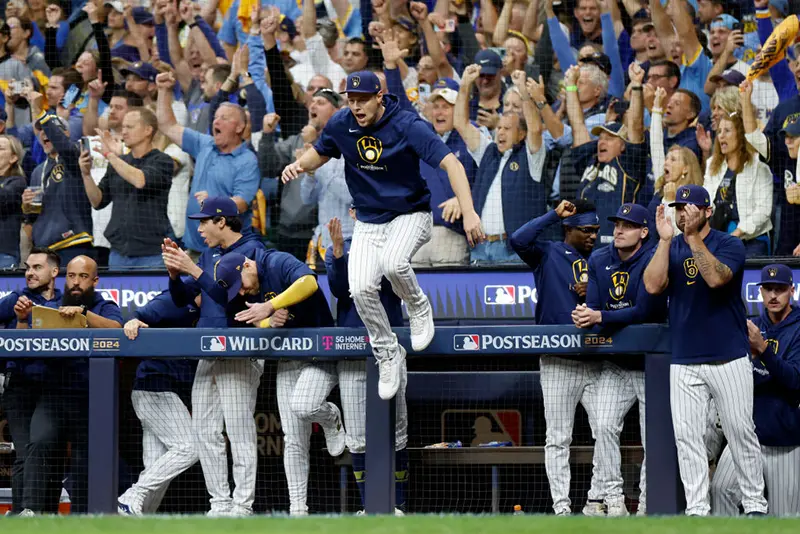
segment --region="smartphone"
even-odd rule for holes
[[[80,91],[77,85],[73,84],[68,88],[63,98],[61,103],[63,107],[67,108],[74,103],[74,102],[79,95]]]
[[[733,24],[732,31],[737,31],[735,30],[743,31],[743,24],[740,22],[738,22]]]
[[[91,142],[89,138],[85,136],[81,138],[81,150],[82,152],[86,151],[91,153]]]
[[[431,92],[431,88],[429,84],[424,83],[420,83],[418,89],[418,93],[420,102],[428,102],[430,98]]]

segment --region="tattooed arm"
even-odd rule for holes
[[[733,272],[730,267],[716,258],[708,249],[703,240],[699,235],[695,234],[687,237],[687,241],[692,251],[696,266],[708,286],[712,288],[718,288],[723,286],[729,282],[733,277]]]

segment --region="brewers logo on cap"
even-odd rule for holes
[[[352,77],[352,87],[354,88],[358,88],[361,82],[361,81],[359,76],[356,76]]]
[[[622,207],[622,214],[628,215],[626,214],[630,213],[631,209],[629,205],[626,205]]]
[[[777,276],[777,269],[773,268],[769,268],[768,271],[769,276],[773,278]]]
[[[684,188],[681,193],[681,198],[683,199],[687,199],[690,195],[690,189],[686,188]]]

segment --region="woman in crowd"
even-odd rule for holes
[[[19,266],[20,258],[20,231],[22,219],[22,194],[27,185],[27,180],[23,172],[21,165],[24,154],[23,147],[18,139],[9,135],[0,135],[0,269],[14,269]]]

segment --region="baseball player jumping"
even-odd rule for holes
[[[337,363],[342,404],[347,430],[346,442],[352,458],[352,467],[361,498],[361,505],[365,506],[366,469],[365,464],[366,430],[366,375],[365,362],[357,360],[343,360]],[[356,310],[349,291],[348,268],[350,241],[343,238],[341,221],[334,217],[328,224],[332,243],[325,256],[326,270],[331,293],[337,298],[337,326],[358,328],[365,326]],[[395,515],[404,515],[408,480],[408,453],[406,449],[408,438],[408,414],[405,396],[406,382],[406,372],[403,368],[401,384],[396,397],[395,486]],[[392,290],[388,280],[383,278],[381,282],[380,296],[382,304],[386,310],[391,326],[398,327],[403,325],[402,306],[400,299]],[[351,216],[355,217],[354,209],[350,209]]]
[[[267,250],[256,253],[252,260],[238,254],[226,255],[216,266],[217,283],[226,289],[229,302],[242,294],[247,302],[247,309],[236,312],[236,306],[229,307],[236,320],[262,327],[313,328],[334,326],[328,303],[309,267],[288,253]],[[307,492],[310,457],[310,439],[313,422],[319,423],[324,432],[328,451],[332,456],[339,456],[344,451],[346,440],[339,407],[326,399],[337,382],[336,368],[334,364],[295,360],[279,361],[277,372],[277,396],[282,429],[285,436],[284,463],[290,500],[290,515],[308,515]]]
[[[763,313],[754,322],[748,321],[750,347],[753,355],[753,374],[754,388],[753,411],[757,434],[763,455],[764,478],[771,515],[794,516],[800,515],[800,453],[800,333],[800,310],[792,304],[794,288],[792,270],[785,265],[772,264],[761,270],[760,290],[764,305]],[[738,515],[742,496],[736,477],[736,469],[730,448],[726,448],[719,461],[712,483],[712,509],[715,515]]]
[[[410,259],[419,248],[430,239],[432,231],[429,190],[419,171],[420,160],[446,171],[462,211],[464,228],[469,244],[483,240],[480,219],[474,208],[469,185],[463,166],[442,141],[419,116],[401,109],[395,96],[381,93],[379,78],[367,70],[348,75],[346,88],[349,110],[340,110],[328,122],[315,145],[283,170],[283,182],[295,179],[304,172],[314,171],[331,158],[345,157],[345,176],[357,213],[350,256],[349,283],[358,314],[365,322],[371,345],[380,369],[379,394],[382,399],[392,399],[402,383],[406,350],[399,345],[379,296],[381,280],[384,276],[391,282],[393,290],[406,304],[410,321],[412,350],[421,351],[429,345],[434,335],[432,308],[410,265]]]
[[[708,515],[710,511],[708,461],[704,437],[707,427],[709,398],[715,399],[721,423],[736,470],[736,484],[741,492],[744,512],[760,516],[767,512],[761,452],[753,423],[753,383],[747,323],[741,293],[746,248],[739,238],[710,228],[708,221],[712,213],[709,192],[701,186],[685,185],[678,189],[675,203],[678,227],[684,235],[674,236],[671,219],[665,216],[663,206],[657,207],[656,224],[660,240],[655,253],[643,274],[646,291],[654,296],[667,292],[669,299],[669,319],[672,337],[672,363],[670,371],[670,392],[672,416],[681,478],[685,489],[687,515]]]

